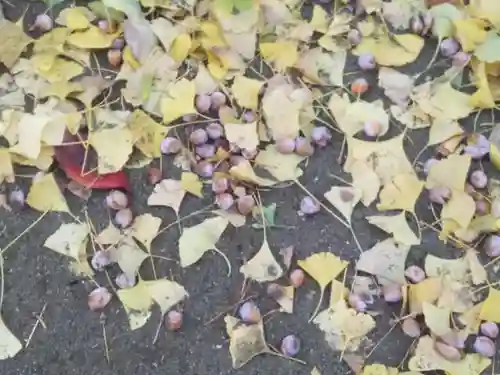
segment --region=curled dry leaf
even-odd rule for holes
[[[237,369],[240,368],[256,356],[270,351],[266,342],[264,334],[264,327],[262,321],[256,324],[246,325],[236,318],[227,315],[224,320],[226,324],[226,330],[230,338],[229,349],[231,355],[233,368]]]
[[[240,272],[247,278],[259,282],[259,283],[276,280],[283,275],[283,270],[274,257],[268,244],[267,239],[264,238],[263,244],[258,252],[244,264],[240,268]]]

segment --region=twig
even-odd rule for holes
[[[48,212],[49,211],[44,211],[40,216],[25,229],[15,238],[9,243],[0,251],[0,255],[2,255],[11,247],[21,238],[26,234],[43,219]],[[1,302],[0,305],[1,307]]]
[[[27,348],[28,347],[35,332],[38,326],[41,325],[45,328],[46,328],[46,326],[42,319],[42,318],[47,306],[47,303],[45,303],[40,313],[36,315],[37,320],[33,327],[27,340],[26,339],[25,348]]]

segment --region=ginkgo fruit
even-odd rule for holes
[[[237,198],[237,206],[238,210],[241,214],[245,216],[251,213],[253,209],[255,206],[255,202],[254,198],[250,195],[244,195]]]
[[[471,184],[474,188],[481,189],[485,188],[487,186],[488,182],[488,178],[485,172],[481,170],[474,170],[470,175],[469,180]]]
[[[402,298],[402,293],[401,286],[396,284],[387,284],[389,285],[384,285],[382,289],[383,293],[384,300],[387,302],[392,303],[400,302]]]
[[[202,145],[197,146],[195,150],[197,155],[201,158],[205,159],[213,157],[215,155],[216,151],[215,145],[211,144],[200,144]]]
[[[325,147],[332,138],[332,136],[331,132],[327,127],[323,126],[317,126],[319,127],[314,127],[311,132],[311,138],[314,143],[318,146],[321,147]]]
[[[462,359],[462,355],[460,351],[456,348],[452,346],[442,342],[437,341],[434,345],[435,350],[444,358],[447,360],[452,361],[459,361]]]
[[[426,36],[430,31],[431,30],[434,23],[434,19],[433,14],[427,11],[422,14],[423,29],[421,33],[422,36]]]
[[[94,270],[98,271],[102,271],[106,267],[112,263],[109,252],[104,250],[100,250],[96,252],[95,252],[91,259],[91,264]]]
[[[129,226],[132,223],[133,217],[132,211],[128,208],[123,208],[125,209],[120,209],[115,215],[114,220],[117,226],[121,228],[125,228]]]
[[[468,141],[468,142],[464,149],[465,154],[470,155],[472,159],[477,160],[481,159],[490,152],[490,141],[482,134],[475,133]]]
[[[376,61],[374,55],[370,54],[363,54],[358,57],[358,62],[357,60],[358,65],[361,69],[365,71],[372,70],[376,68]]]
[[[452,65],[456,67],[464,67],[469,63],[471,59],[471,55],[465,52],[461,51],[459,51],[453,56],[452,61]]]
[[[213,176],[214,170],[214,165],[208,161],[204,160],[202,160],[195,165],[194,169],[196,174],[203,178],[209,178]]]
[[[429,190],[429,198],[431,202],[438,204],[444,204],[447,200],[451,198],[451,191],[448,187],[442,186],[437,186],[439,187],[434,187],[430,189]]]
[[[408,267],[405,271],[405,275],[407,279],[416,284],[422,282],[426,277],[425,271],[420,267],[415,265],[413,265]]]
[[[407,317],[409,318],[405,318],[401,324],[401,327],[403,331],[406,335],[410,337],[415,338],[419,337],[421,335],[421,331],[420,326],[416,319],[415,319],[411,317]]]
[[[224,136],[224,130],[223,126],[220,123],[214,122],[207,125],[206,129],[205,129],[209,138],[213,140],[216,140]]]
[[[498,337],[499,333],[499,328],[496,322],[485,322],[480,325],[480,331],[483,335],[487,336],[492,339],[496,339]]]
[[[484,336],[479,336],[481,337],[477,337],[473,344],[473,349],[478,353],[488,358],[492,358],[495,355],[496,351],[496,347],[494,342],[489,338]]]
[[[239,315],[242,321],[246,322],[247,323],[258,323],[261,319],[261,315],[260,310],[254,301],[247,301],[240,306],[239,311]]]
[[[210,96],[205,94],[201,94],[196,97],[195,102],[195,106],[198,112],[203,114],[209,112],[209,111],[211,107],[211,100]]]
[[[460,49],[460,45],[455,39],[451,38],[447,38],[443,40],[442,40],[439,46],[441,54],[446,57],[451,57],[456,54],[459,50]]]
[[[500,256],[500,236],[491,234],[493,235],[488,236],[484,244],[484,248],[487,255],[491,257],[495,257]]]
[[[118,67],[122,62],[122,54],[121,50],[117,49],[110,49],[107,53],[107,58],[110,65],[114,67]]]
[[[305,278],[305,274],[303,270],[301,269],[294,269],[290,274],[290,282],[293,287],[297,288],[301,286],[304,282]]]
[[[18,187],[15,187],[9,191],[8,198],[8,202],[10,206],[14,211],[18,211],[22,210],[25,206],[25,192]]]
[[[175,331],[179,330],[182,326],[183,320],[183,313],[176,310],[171,310],[166,314],[165,319],[165,325],[168,331]]]
[[[364,132],[366,136],[374,138],[375,137],[377,137],[382,133],[383,129],[382,125],[377,121],[375,120],[368,120],[370,121],[366,121],[363,125],[363,132]]]
[[[227,99],[224,93],[223,93],[219,91],[215,91],[210,95],[211,103],[212,108],[217,110],[218,109],[225,105]]]
[[[110,209],[115,210],[120,210],[125,208],[128,207],[129,202],[128,198],[126,194],[119,190],[112,190],[106,197],[106,204]]]
[[[257,120],[257,115],[254,111],[250,110],[248,110],[244,112],[242,116],[242,120],[246,123],[251,123]]]
[[[295,140],[291,138],[281,138],[276,141],[276,148],[280,153],[285,154],[290,154],[294,153],[296,144],[295,145]]]
[[[347,39],[351,45],[357,45],[361,42],[362,36],[359,30],[355,29],[351,29],[348,33],[347,35]]]
[[[115,50],[122,50],[124,48],[125,44],[125,42],[123,38],[116,38],[113,42],[111,48]]]
[[[44,13],[36,15],[33,25],[30,27],[30,31],[34,30],[38,30],[42,32],[47,32],[53,29],[54,25],[54,23],[52,19],[48,14]]]
[[[217,206],[223,210],[228,210],[232,207],[234,203],[234,199],[232,195],[228,193],[222,193],[217,195],[215,199],[215,204],[216,202]]]
[[[136,280],[135,277],[133,277],[125,273],[121,273],[116,276],[115,281],[115,282],[118,287],[118,288],[123,289],[131,288],[136,284]]]
[[[419,35],[423,32],[424,28],[424,25],[422,20],[419,15],[415,15],[417,16],[413,16],[410,21],[410,28],[413,33]]]
[[[314,148],[310,142],[310,141],[305,138],[305,137],[300,136],[295,139],[295,152],[297,155],[304,156],[312,156],[314,153]]]
[[[301,345],[300,339],[296,336],[292,334],[293,335],[288,335],[284,337],[281,343],[281,351],[285,356],[292,357],[296,356],[299,353]]]
[[[207,132],[203,129],[199,128],[191,132],[190,136],[189,137],[190,142],[194,144],[195,145],[201,145],[207,142],[208,140],[208,136]]]
[[[229,186],[229,181],[227,178],[223,177],[217,177],[212,180],[212,191],[216,194],[220,194],[224,193],[228,190]]]
[[[351,83],[350,89],[353,94],[360,95],[368,91],[369,87],[369,85],[368,81],[364,78],[358,78]]]
[[[174,137],[167,137],[162,140],[162,141],[160,145],[160,152],[166,155],[171,155],[179,153],[182,149],[182,144],[180,140]]]
[[[348,302],[351,307],[358,312],[364,312],[368,309],[368,305],[364,298],[359,295],[355,293],[350,293],[349,297],[348,298]]]
[[[104,287],[99,287],[90,292],[88,296],[88,306],[91,311],[94,311],[102,309],[111,301],[112,296],[108,289]]]
[[[319,202],[315,199],[309,196],[305,196],[301,201],[300,206],[300,212],[303,214],[308,215],[312,215],[318,213],[320,210],[320,206]]]

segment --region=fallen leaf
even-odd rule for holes
[[[295,154],[284,154],[278,152],[275,145],[268,145],[265,149],[260,151],[255,160],[257,166],[266,170],[278,181],[283,182],[298,179],[304,172],[297,166],[306,158]]]
[[[13,169],[11,156],[8,149],[4,148],[0,148],[0,183],[7,179],[10,179],[14,177],[14,171]]]
[[[89,142],[96,151],[98,155],[98,170],[99,174],[104,174],[117,172],[121,170],[128,160],[133,150],[133,135],[130,129],[115,127],[110,129],[105,128],[90,133],[89,138]]]
[[[494,288],[490,287],[489,289],[488,296],[482,305],[480,312],[480,319],[482,320],[495,322],[500,324],[500,312],[498,308],[500,301],[500,291]]]
[[[231,87],[232,92],[238,104],[242,107],[250,109],[257,109],[258,105],[258,99],[260,91],[265,82],[254,79],[248,78],[244,76],[237,76],[234,80],[233,84]]]
[[[229,122],[223,121],[224,128],[226,137],[229,142],[233,143],[242,149],[251,150],[255,150],[259,144],[259,139],[257,131],[257,122],[247,123],[243,123]]]
[[[56,19],[56,23],[60,25],[65,26],[72,30],[81,30],[86,29],[90,26],[90,22],[95,20],[95,16],[88,8],[84,7],[71,7],[60,10],[61,11]]]
[[[434,145],[439,144],[455,136],[463,134],[464,132],[462,128],[457,121],[453,121],[437,119],[432,124],[429,134],[429,139],[427,143],[429,145]]]
[[[411,34],[393,34],[394,42],[387,34],[377,38],[371,37],[362,38],[361,43],[352,52],[357,56],[368,53],[373,55],[377,63],[383,66],[403,66],[415,60],[419,55],[424,45],[424,39],[417,35]]]
[[[151,157],[156,158],[161,156],[161,150],[160,145],[162,140],[164,139],[168,132],[168,128],[161,125],[151,118],[148,114],[141,110],[135,110],[128,122],[129,127],[132,132],[134,140],[133,142],[135,147],[139,149],[144,155]]]
[[[410,247],[405,245],[396,243],[393,238],[388,238],[373,246],[372,248],[362,253],[356,265],[357,271],[363,271],[378,277],[379,283],[384,284],[388,282],[402,285],[406,283],[405,273],[405,263]]]
[[[140,268],[143,262],[149,255],[137,245],[133,238],[126,236],[121,238],[119,243],[108,251],[110,251],[110,257],[112,261],[117,263],[122,271],[131,279],[135,279]]]
[[[455,33],[455,37],[458,41],[465,52],[469,52],[474,51],[475,48],[486,40],[488,34],[485,28],[487,27],[487,23],[478,19],[469,18],[465,19],[458,19],[454,21]]]
[[[364,367],[360,375],[394,375],[403,374],[399,372],[398,368],[392,367],[388,367],[384,365],[376,363],[374,364],[368,365]]]
[[[297,42],[290,40],[286,41],[281,41],[265,43],[261,43],[259,47],[260,51],[260,55],[265,59],[273,63],[274,67],[279,71],[284,71],[285,69],[293,67],[297,61],[299,57],[298,50],[298,46]]]
[[[1,316],[0,317],[0,336],[2,339],[0,346],[0,360],[4,360],[15,357],[14,356],[23,349],[23,346],[19,339],[12,333],[6,325]]]
[[[378,227],[387,233],[392,234],[395,241],[402,244],[407,246],[411,246],[420,244],[420,240],[415,234],[409,226],[404,212],[398,213],[400,214],[389,216],[368,216],[367,219],[369,223]]]
[[[294,305],[294,294],[295,288],[292,286],[284,286],[274,283],[269,283],[268,286],[268,294],[279,304],[281,308],[280,310],[286,313],[293,314]]]
[[[194,106],[194,99],[196,92],[196,87],[195,83],[184,78],[174,83],[167,88],[167,93],[161,100],[161,109],[163,116],[163,121],[167,124],[175,120],[184,115],[193,114],[197,112]]]
[[[84,49],[103,49],[111,47],[113,42],[116,38],[118,34],[116,33],[109,34],[104,32],[98,27],[93,25],[89,25],[89,28],[83,31],[76,31],[71,34],[67,39],[67,43],[77,48]]]
[[[181,182],[176,180],[170,179],[165,179],[155,185],[154,190],[148,198],[147,203],[150,206],[164,206],[171,207],[178,215],[180,207],[186,193],[182,186]]]
[[[153,303],[153,299],[149,293],[145,283],[140,280],[134,287],[130,288],[120,289],[117,291],[117,295],[123,305],[128,318],[130,329],[135,330],[145,325],[151,315],[150,309]]]
[[[344,186],[333,186],[324,195],[327,200],[345,217],[348,222],[351,222],[352,213],[355,207],[361,198],[361,193],[358,189],[354,187]]]
[[[334,279],[331,283],[331,287],[329,304],[329,308],[332,309],[341,301],[345,301],[346,297],[349,295],[350,291],[345,286],[343,282],[338,281]]]
[[[315,84],[332,85],[342,87],[343,85],[344,72],[347,56],[346,51],[341,51],[334,53],[326,53],[320,47],[307,50],[302,54],[296,66],[304,75],[308,80]]]
[[[22,28],[16,24],[5,19],[0,19],[0,30],[3,42],[0,48],[0,61],[10,70],[15,65],[23,51],[33,40],[23,32]]]
[[[325,339],[334,350],[345,352],[351,352],[357,350],[360,346],[366,335],[375,328],[375,321],[370,315],[356,312],[355,310],[347,307],[345,301],[341,301],[332,309],[327,309],[318,314],[314,321],[318,328],[325,333]]]
[[[382,211],[387,210],[394,210],[401,209],[410,212],[414,212],[416,202],[424,186],[424,182],[419,180],[415,173],[403,174],[395,176],[392,182],[384,186],[380,192],[380,203],[377,204],[377,208]]]
[[[447,187],[452,191],[459,191],[463,192],[471,161],[471,157],[465,154],[461,155],[451,154],[447,158],[439,160],[439,162],[432,166],[429,171],[426,182],[426,188],[431,189],[435,187]]]
[[[50,174],[45,174],[40,178],[34,181],[27,196],[26,203],[33,208],[41,212],[49,211],[64,212],[70,212],[65,199],[58,186],[53,174],[49,173]]]
[[[419,339],[413,355],[410,359],[408,365],[409,370],[416,371],[422,371],[441,370],[445,371],[451,375],[477,375],[482,373],[491,363],[490,359],[476,353],[466,354],[464,358],[458,361],[448,361],[434,349],[434,340],[429,336],[424,336]]]
[[[44,246],[60,254],[68,257],[78,264],[80,269],[88,276],[93,274],[93,272],[89,265],[87,260],[86,249],[88,241],[88,237],[90,232],[88,226],[85,224],[70,223],[66,224],[63,224],[51,235],[44,241]]]
[[[191,172],[183,172],[181,175],[181,187],[187,192],[200,198],[203,198],[202,187],[203,189],[203,184],[200,180],[199,176]]]
[[[360,191],[362,195],[361,200],[363,204],[367,207],[374,202],[378,195],[381,185],[380,179],[374,171],[370,168],[366,162],[361,160],[356,160],[352,165],[350,169],[351,174],[352,178],[352,183],[354,187]]]
[[[188,297],[188,294],[184,287],[178,283],[167,279],[157,279],[159,280],[144,281],[145,286],[152,299],[156,302],[160,308],[162,315],[166,314],[171,308],[179,303],[187,297]]]
[[[240,268],[240,272],[244,275],[246,279],[250,279],[261,283],[275,280],[279,278],[283,275],[283,271],[281,267],[274,257],[266,239],[264,238],[263,244],[258,252],[244,264]]]
[[[401,107],[406,107],[408,101],[412,90],[413,89],[414,79],[394,69],[383,67],[379,68],[378,83],[379,85],[384,91],[385,96],[391,100],[392,102]]]
[[[422,306],[422,312],[424,316],[425,323],[432,333],[438,337],[443,336],[453,331],[450,326],[451,312],[450,310],[446,308],[438,307],[428,302],[423,301]]]
[[[265,340],[263,323],[261,322],[251,325],[246,325],[242,323],[237,319],[231,316],[226,316],[225,319],[227,333],[230,339],[229,346],[229,351],[231,355],[233,368],[237,369],[240,368],[256,356],[270,351]]]
[[[284,84],[273,88],[269,87],[265,92],[262,101],[262,110],[269,130],[273,139],[277,140],[285,138],[294,138],[298,135],[300,128],[300,115],[301,103],[289,96],[293,90],[289,85]]]
[[[441,278],[437,277],[429,277],[419,283],[415,284],[410,284],[408,291],[409,309],[411,313],[416,314],[422,313],[422,306],[424,302],[433,303],[437,301],[443,290],[442,286],[442,282]]]
[[[261,186],[271,186],[276,184],[277,182],[270,179],[264,178],[257,176],[251,165],[249,161],[246,160],[241,162],[237,165],[232,167],[229,172],[231,176],[235,178],[236,180],[248,182]]]
[[[182,267],[187,267],[195,263],[209,250],[217,250],[216,244],[229,223],[229,221],[222,217],[214,217],[205,220],[201,223],[191,227],[185,228],[179,240],[179,250],[180,262]]]
[[[134,220],[131,226],[127,231],[128,235],[129,234],[145,247],[149,253],[151,249],[151,243],[156,237],[161,225],[162,220],[148,213],[137,216]]]

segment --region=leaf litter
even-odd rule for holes
[[[102,271],[94,266],[96,254],[104,254],[108,266],[116,264],[130,283],[115,291],[126,312],[131,330],[145,326],[156,303],[164,316],[189,295],[182,284],[156,275],[155,240],[174,224],[180,229],[178,252],[181,267],[193,266],[211,249],[225,259],[230,274],[232,262],[218,244],[230,223],[237,231],[250,213],[254,215],[253,227],[263,236],[261,248],[240,265],[240,276],[249,283],[261,283],[276,291],[273,297],[285,313],[293,313],[295,303],[302,303],[293,286],[283,280],[293,264],[293,251],[284,252],[282,268],[267,231],[288,228],[274,223],[281,207],[277,202],[261,202],[267,191],[295,183],[311,198],[308,216],[324,210],[343,226],[349,226],[361,254],[344,261],[331,251],[313,251],[296,264],[320,286],[320,298],[310,320],[324,333],[327,344],[362,374],[413,374],[419,371],[441,370],[451,374],[479,374],[491,364],[490,355],[476,345],[472,351],[450,345],[449,335],[476,336],[481,322],[500,323],[498,282],[487,272],[499,256],[498,203],[478,160],[500,165],[494,113],[492,124],[478,124],[493,136],[483,139],[477,123],[480,112],[494,109],[500,98],[498,75],[500,12],[493,1],[471,1],[467,8],[450,1],[395,0],[391,2],[361,0],[354,2],[354,14],[340,1],[314,3],[311,18],[303,18],[298,1],[205,1],[169,2],[103,0],[87,6],[62,8],[53,21],[46,13],[28,30],[1,15],[2,43],[0,61],[8,68],[1,81],[0,122],[0,180],[9,188],[4,200],[13,207],[25,204],[43,214],[23,234],[50,212],[59,212],[62,223],[43,245],[68,259],[71,271],[89,278]],[[362,360],[360,349],[374,346],[370,336],[378,327],[378,311],[364,292],[406,309],[429,329],[408,352],[409,360],[397,368]],[[341,214],[345,221],[312,195],[301,182],[310,162],[335,137],[345,137],[347,156],[341,167],[353,182],[331,187],[323,196]],[[225,319],[233,367],[237,369],[264,352],[299,361],[284,350],[282,355],[265,342],[265,321],[250,324],[228,314]],[[177,220],[162,228],[163,218],[146,213],[135,217],[129,207],[131,196],[126,168],[153,163],[160,158],[160,177],[148,196],[147,205],[172,208]],[[87,199],[96,189],[124,191],[123,205],[109,207],[114,220],[98,234],[87,216],[82,222],[65,199],[66,185],[71,192],[83,187]],[[420,249],[423,230],[430,230],[448,246],[444,258],[426,254],[422,278],[417,281],[408,275],[409,254]],[[365,208],[379,211],[362,217],[388,235],[382,242],[360,245],[350,219]],[[210,197],[216,202],[215,216],[184,228],[181,223],[187,201]],[[364,93],[372,90],[369,81],[354,82],[347,71],[348,55],[356,58],[361,77],[375,69],[378,87],[385,97],[370,101]],[[0,359],[11,358],[22,349],[22,344],[0,318]],[[398,68],[417,62],[428,38],[438,39],[437,51],[425,69],[412,75]],[[435,149],[435,160],[409,160],[409,147],[416,132],[426,133],[425,149]],[[16,188],[18,165],[38,169],[24,200],[24,192]],[[429,198],[434,224],[420,220],[419,203]],[[124,80],[120,107],[109,101],[109,88]],[[92,62],[98,54],[116,74],[106,74]],[[431,68],[444,62],[453,64],[444,74],[431,76]],[[150,258],[153,278],[148,278],[141,266]],[[33,109],[25,110],[25,94],[34,97]],[[54,168],[60,168],[71,182],[62,181]],[[4,291],[3,254],[11,245],[2,248],[2,299]],[[177,155],[172,167],[163,155]],[[353,264],[356,275],[347,277],[346,269]],[[321,311],[324,299],[330,290],[328,307]],[[455,315],[466,327],[452,325]],[[461,83],[470,69],[470,85]],[[464,123],[474,117],[472,132]],[[89,244],[96,252],[88,262]],[[184,167],[180,174],[174,173],[175,165]],[[157,11],[144,13],[141,5]],[[411,217],[419,232],[408,224]],[[483,254],[494,258],[487,264]],[[33,53],[24,53],[31,44]]]

